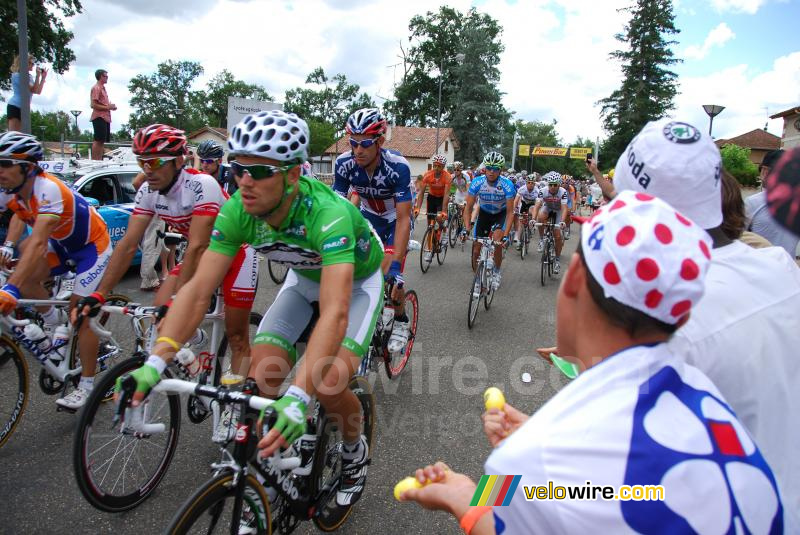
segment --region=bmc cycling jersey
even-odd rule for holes
[[[434,170],[430,170],[424,175],[422,183],[428,187],[428,195],[440,198],[444,196],[447,183],[451,181],[451,174],[445,170],[440,171],[439,177],[437,177]]]
[[[567,205],[567,200],[568,196],[566,190],[560,186],[556,193],[550,193],[549,187],[544,189],[540,190],[538,199],[547,210],[553,210],[559,212],[561,205]]]
[[[166,194],[150,189],[149,184],[143,184],[137,193],[133,215],[158,216],[177,231],[188,238],[193,216],[207,216],[216,217],[228,197],[214,177],[192,169],[184,169],[179,172],[178,178]],[[254,300],[257,277],[257,261],[254,251],[241,248],[223,283],[223,293],[226,305],[241,308],[249,308]],[[177,277],[180,272],[180,266],[176,266],[170,274]]]
[[[380,161],[371,178],[356,162],[352,152],[345,153],[337,157],[333,190],[341,196],[346,196],[351,187],[359,196],[361,204],[361,212],[376,230],[386,246],[393,246],[397,203],[411,202],[412,198],[409,164],[402,155],[381,148],[379,156]]]
[[[363,279],[379,269],[384,254],[380,241],[358,209],[321,182],[301,176],[298,182],[298,193],[293,201],[288,214],[277,230],[263,220],[255,218],[244,211],[239,191],[226,203],[216,221],[209,249],[232,257],[243,244],[251,245],[270,260],[288,265],[303,277],[320,282],[322,266],[346,263],[354,264],[354,279]]]
[[[107,266],[112,249],[105,222],[80,194],[70,189],[63,182],[49,174],[44,173],[36,176],[32,193],[27,203],[16,194],[0,194],[0,211],[11,210],[26,224],[33,226],[37,217],[45,215],[55,217],[59,220],[48,241],[47,261],[53,275],[58,275],[68,272],[67,260],[74,262],[76,274],[74,295],[85,296],[96,290]]]
[[[474,179],[469,188],[468,195],[479,198],[480,210],[488,213],[495,214],[502,212],[506,210],[506,203],[508,199],[514,199],[517,193],[515,189],[508,178],[500,176],[494,184],[489,183],[485,174]]]

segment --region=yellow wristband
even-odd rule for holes
[[[161,336],[156,339],[156,343],[163,342],[171,346],[175,351],[179,351],[181,347],[175,340],[169,337],[165,336]]]
[[[472,506],[460,521],[460,526],[466,535],[470,535],[470,534],[478,520],[488,513],[493,510],[491,506]]]

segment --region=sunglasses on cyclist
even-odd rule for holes
[[[201,158],[200,161],[201,164],[211,164],[217,162],[217,159],[209,158],[211,159],[205,159]]]
[[[501,171],[501,167],[499,166],[485,166],[485,169],[488,171],[499,172]]]
[[[0,168],[9,168],[15,165],[25,164],[26,163],[31,163],[23,160],[9,159],[0,159]]]
[[[258,164],[244,165],[233,161],[231,164],[231,168],[235,177],[242,178],[245,171],[255,180],[260,180],[272,177],[280,172],[284,173],[296,166],[298,164],[292,164],[280,167],[264,164]]]
[[[355,148],[360,145],[363,148],[368,148],[377,142],[378,138],[365,139],[360,141],[356,140],[353,137],[349,138],[349,142],[352,148]]]
[[[146,165],[152,172],[159,169],[162,167],[168,162],[177,159],[173,156],[171,157],[143,158],[137,158],[137,163],[140,168],[144,170]]]

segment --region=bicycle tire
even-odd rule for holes
[[[457,212],[451,214],[448,220],[448,241],[450,248],[455,247],[457,238],[460,231],[460,225],[458,225],[458,218]]]
[[[527,252],[527,244],[528,238],[527,225],[522,225],[520,240],[520,252],[521,260],[524,260]]]
[[[554,248],[555,248],[552,238],[548,243],[548,277],[552,278],[554,270],[555,252]]]
[[[437,260],[438,265],[443,265],[448,249],[449,240],[442,241],[442,237],[445,231],[443,229],[440,231],[440,235],[437,241],[439,242],[438,249],[436,254]]]
[[[15,341],[3,334],[0,338],[0,377],[4,382],[8,381],[9,388],[2,388],[2,400],[0,410],[0,449],[4,446],[21,422],[30,394],[27,362]],[[12,384],[16,384],[16,389],[10,388]],[[11,394],[16,390],[16,395]]]
[[[310,494],[315,497],[328,484],[337,478],[341,468],[341,448],[337,448],[337,443],[330,444],[331,438],[338,440],[340,433],[334,422],[325,415],[322,419],[322,425],[318,435],[311,475]],[[352,378],[348,387],[356,394],[362,407],[363,423],[363,431],[372,457],[376,419],[375,414],[376,399],[369,382],[365,377],[356,375]],[[313,518],[313,522],[318,529],[324,532],[330,532],[338,530],[349,517],[352,512],[353,505],[342,507],[337,505],[335,501],[335,491],[329,495],[326,503],[317,504],[318,513]],[[326,469],[330,469],[331,477],[327,478],[323,475]]]
[[[165,396],[159,394],[155,401],[151,400],[149,422],[155,421],[151,413],[163,414],[164,419],[169,418],[169,428],[165,434],[166,442],[164,450],[153,471],[142,484],[126,494],[124,487],[121,494],[113,494],[115,487],[108,491],[102,488],[105,479],[114,464],[114,458],[97,465],[98,471],[108,464],[102,481],[97,481],[94,475],[95,463],[92,453],[99,453],[104,448],[115,442],[114,454],[131,450],[126,459],[131,459],[138,446],[136,441],[149,439],[149,437],[135,437],[118,433],[118,423],[114,426],[108,425],[115,410],[113,403],[104,403],[102,393],[115,383],[117,378],[139,367],[144,363],[145,355],[139,354],[121,362],[104,374],[90,396],[80,415],[73,442],[73,467],[80,491],[93,507],[106,512],[120,512],[134,508],[147,499],[166,473],[176,449],[180,431],[181,416],[180,411],[180,397],[176,394]],[[93,441],[91,436],[94,425],[107,434],[110,428],[111,440],[98,449],[92,449]],[[120,480],[122,473],[116,477],[115,482]],[[137,457],[140,466],[143,457]],[[148,453],[147,459],[156,457]],[[168,369],[164,376],[170,377]],[[123,449],[119,446],[127,441]]]
[[[546,242],[542,250],[541,257],[541,285],[544,286],[545,284],[545,277],[547,269],[547,258],[548,250]]]
[[[216,476],[208,481],[201,487],[185,502],[174,516],[166,533],[173,535],[182,535],[201,532],[209,534],[214,533],[227,534],[231,532],[230,522],[217,523],[228,499],[234,498],[235,488],[233,484],[234,475],[229,471]],[[263,487],[251,473],[246,476],[242,508],[253,514],[248,515],[252,523],[247,527],[254,528],[257,535],[272,535],[272,523],[269,500]],[[214,524],[208,528],[199,531],[195,524],[204,519],[204,512],[213,515]]]
[[[493,300],[495,293],[496,293],[493,287],[493,281],[487,280],[486,288],[487,288],[486,292],[484,295],[484,304],[485,310],[489,310]]]
[[[70,370],[77,368],[80,359],[79,354],[78,337],[76,334],[72,339],[68,354]],[[106,299],[105,304],[111,306],[125,306],[133,301],[127,296],[122,294],[110,294]],[[104,312],[98,315],[98,322],[105,327],[111,315],[108,313]],[[105,363],[104,369],[112,368],[118,360],[114,358],[111,362]],[[51,395],[41,384],[43,374],[47,374],[44,367],[40,373],[40,386],[42,386],[42,390]],[[73,387],[77,387],[80,379],[80,375],[76,375],[72,380]],[[113,394],[113,384],[111,390],[107,391],[104,400],[110,400]],[[136,343],[134,343],[132,348],[126,353],[131,354],[135,348]],[[51,384],[60,384],[51,378]],[[61,392],[61,387],[58,388],[53,394]],[[99,375],[100,362],[98,365],[97,375]],[[124,351],[120,348],[117,348],[121,354]],[[111,328],[112,332],[118,330]]]
[[[268,260],[268,269],[270,277],[274,283],[279,284],[284,284],[289,268],[284,264]]]
[[[426,250],[426,246],[428,243],[428,239],[432,232],[432,227],[428,226],[423,236],[420,248],[420,267],[423,274],[427,272],[432,262],[433,258],[433,254],[432,243],[433,238],[431,235],[431,242],[430,249]],[[426,253],[430,253],[430,260],[425,261]]]
[[[481,263],[476,271],[469,293],[468,321],[468,328],[471,329],[474,325],[483,292],[482,277],[484,265]],[[481,289],[477,297],[474,294],[474,289],[477,284]]]
[[[399,358],[393,359],[385,345],[383,347],[383,355],[386,373],[389,378],[393,379],[399,376],[407,365],[413,347],[419,315],[419,306],[418,297],[415,291],[411,290],[405,294],[405,308],[406,314],[409,319],[409,326],[410,332],[408,342],[405,349]],[[411,314],[409,314],[409,303],[411,307]]]

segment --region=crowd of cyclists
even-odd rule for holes
[[[504,248],[520,244],[522,214],[539,227],[539,252],[544,222],[555,223],[555,273],[560,275],[563,249],[572,221],[581,223],[578,247],[562,276],[558,297],[555,354],[576,364],[582,373],[533,415],[509,405],[484,413],[484,429],[494,450],[486,463],[487,474],[522,474],[522,484],[660,484],[668,487],[666,501],[528,501],[518,494],[508,507],[487,508],[470,505],[478,485],[442,462],[416,470],[418,485],[400,498],[454,515],[467,534],[577,531],[708,532],[793,532],[800,509],[800,464],[793,452],[800,434],[791,422],[800,372],[790,363],[800,337],[795,314],[800,288],[800,271],[784,250],[752,249],[721,234],[723,172],[718,150],[711,140],[690,124],[667,119],[648,124],[623,154],[612,177],[601,175],[592,159],[586,161],[591,180],[577,180],[554,171],[540,174],[507,169],[503,154],[490,150],[475,169],[434,154],[429,172],[414,181],[405,157],[384,147],[388,122],[377,108],[353,112],[344,126],[351,148],[336,159],[332,187],[308,175],[309,127],[301,117],[275,109],[247,116],[230,131],[226,150],[211,141],[198,147],[201,171],[186,166],[187,142],[184,132],[168,125],[153,124],[136,132],[132,148],[143,175],[126,236],[112,249],[104,221],[81,195],[36,165],[44,158],[42,144],[33,136],[13,131],[0,134],[0,208],[14,211],[0,258],[7,266],[25,225],[33,231],[20,245],[19,261],[0,293],[0,313],[10,314],[22,297],[47,298],[42,281],[76,266],[70,320],[79,330],[82,371],[78,386],[56,403],[73,411],[82,408],[93,388],[98,339],[82,318],[95,316],[127,270],[151,220],[157,216],[187,239],[186,253],[156,294],[153,305],[161,307],[157,338],[143,366],[129,374],[135,384],[133,407],[144,404],[180,348],[197,343],[198,329],[216,288],[223,288],[226,332],[232,351],[229,375],[255,379],[258,394],[273,399],[274,423],[258,444],[259,458],[268,458],[304,435],[313,397],[342,425],[342,466],[335,504],[349,508],[365,493],[370,454],[362,423],[361,404],[347,385],[363,358],[384,305],[384,284],[390,284],[395,317],[387,351],[400,353],[409,342],[410,331],[404,305],[405,263],[415,221],[425,203],[427,223],[447,221],[450,202],[464,217],[463,239],[491,238],[496,244],[491,285],[500,288]],[[289,273],[251,340],[247,323],[257,290],[258,255],[289,266]],[[214,440],[231,441],[237,417],[229,412],[222,416]],[[51,306],[38,310],[47,327],[65,322]],[[310,334],[301,360],[295,346],[308,328]],[[481,246],[473,241],[473,269]],[[288,388],[281,387],[297,365]]]

